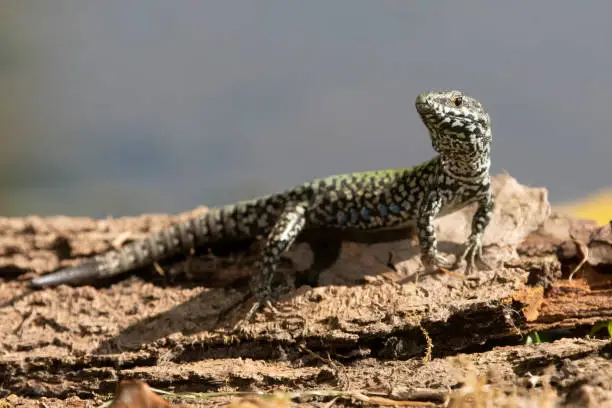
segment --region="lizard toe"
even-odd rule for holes
[[[438,254],[437,254],[435,258],[435,263],[436,267],[441,267],[446,269],[450,269],[453,265],[453,263],[446,257],[442,255]]]
[[[260,310],[262,304],[260,301],[256,300],[249,310],[247,312],[232,328],[232,332],[237,332],[244,331],[245,325],[249,323],[252,319],[255,313]]]
[[[273,315],[278,316],[282,314],[274,305],[272,301],[268,298],[261,298],[256,300],[244,316],[233,326],[232,331],[243,331],[246,325],[250,323],[254,319],[255,314],[261,311],[265,308],[269,308]]]
[[[491,266],[484,260],[482,250],[482,246],[478,245],[469,245],[468,247],[461,256],[457,258],[454,267],[457,268],[466,260],[465,275],[469,275],[475,272],[486,270],[492,270]]]

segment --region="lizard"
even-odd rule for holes
[[[465,262],[465,274],[480,270],[477,262],[486,268],[490,268],[483,258],[483,235],[492,217],[494,202],[490,179],[491,121],[489,115],[480,102],[459,90],[422,92],[416,99],[415,108],[429,133],[433,148],[438,154],[431,159],[414,167],[349,173],[315,179],[280,192],[214,208],[138,240],[96,256],[80,264],[32,279],[31,286],[38,288],[80,282],[84,280],[106,278],[159,261],[174,255],[188,252],[196,247],[226,240],[231,241],[262,236],[266,239],[258,259],[257,268],[250,281],[250,290],[256,300],[242,321],[247,321],[265,305],[275,312],[272,282],[280,259],[301,234],[318,230],[353,231],[401,231],[407,228],[417,229],[421,261],[427,272],[442,268],[457,268]],[[438,252],[434,223],[436,218],[458,210],[477,202],[471,225],[471,231],[464,250],[456,255],[456,262],[452,264]]]

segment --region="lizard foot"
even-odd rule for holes
[[[262,310],[264,307],[268,307],[274,315],[279,315],[280,313],[276,307],[275,307],[270,299],[263,300],[256,300],[244,317],[235,324],[232,329],[233,332],[239,331],[243,330],[245,325],[249,323],[257,312]]]
[[[452,267],[452,269],[456,269],[460,267],[463,262],[466,261],[465,275],[469,275],[473,272],[476,272],[480,270],[492,270],[491,266],[483,260],[482,245],[479,240],[471,240],[462,254],[458,257],[456,261]],[[476,264],[479,263],[480,267]]]
[[[425,274],[433,273],[439,271],[439,268],[443,268],[448,269],[453,265],[446,257],[436,252],[435,255],[422,255],[422,262],[425,268]]]

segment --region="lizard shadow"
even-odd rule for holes
[[[217,269],[208,264],[205,273],[198,273],[197,279],[179,279],[169,282],[158,275],[151,281],[157,285],[170,286],[179,286],[184,288],[205,287],[201,293],[163,312],[144,318],[122,329],[117,335],[102,341],[94,352],[100,354],[110,354],[122,351],[137,350],[143,346],[178,333],[183,336],[187,336],[203,332],[230,329],[246,312],[251,303],[248,285],[252,268],[236,268],[234,259],[225,258],[228,253],[222,253],[217,257],[218,251],[216,256]],[[406,231],[386,231],[375,236],[371,233],[361,235],[353,233],[349,235],[335,231],[326,231],[322,233],[301,235],[299,241],[309,243],[314,256],[311,266],[305,270],[297,271],[291,267],[291,262],[287,260],[282,263],[276,276],[275,287],[282,287],[282,281],[286,281],[288,273],[282,273],[290,269],[295,272],[293,286],[297,288],[304,285],[314,287],[329,284],[320,282],[320,274],[338,259],[343,241],[360,242],[389,242],[406,240]],[[363,284],[368,276],[376,275],[375,271],[360,270],[351,272],[351,279],[339,284],[353,286]],[[393,258],[389,257],[387,268],[394,269],[394,264],[418,255],[418,248],[407,248]],[[439,247],[443,252],[456,252],[461,245],[450,242],[440,242]],[[255,255],[257,250],[253,251],[253,242],[245,243],[239,249]],[[142,270],[137,274],[146,279],[150,271]],[[411,277],[407,276],[401,281],[409,281]],[[232,246],[231,250],[236,250],[236,246]]]

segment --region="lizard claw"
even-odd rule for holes
[[[488,270],[493,269],[483,260],[482,243],[477,239],[473,239],[468,243],[467,247],[461,255],[457,259],[454,265],[453,264],[453,269],[457,269],[465,260],[466,262],[465,274],[469,276],[472,272],[476,272],[480,270]],[[480,263],[481,267],[478,267],[477,263]]]
[[[262,300],[256,300],[244,317],[235,324],[232,329],[233,332],[244,330],[244,326],[250,322],[256,313],[266,307],[270,308],[273,314],[278,315],[280,313],[276,307],[275,307],[270,299],[266,299]]]
[[[422,262],[425,268],[425,272],[428,273],[434,272],[438,270],[438,268],[450,268],[452,264],[447,258],[440,254],[436,252],[435,254],[429,255],[422,255]]]

